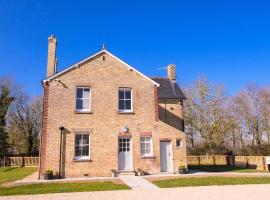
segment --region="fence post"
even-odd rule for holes
[[[249,168],[248,157],[246,155],[245,159],[246,157],[246,168],[248,169]]]
[[[25,165],[25,159],[23,155],[22,157],[22,167],[26,166]]]
[[[230,163],[230,156],[228,154],[226,157],[226,162],[227,166],[228,166],[232,165]]]
[[[262,158],[263,171],[267,170],[266,169],[266,165],[264,157],[262,155],[261,160]]]
[[[213,165],[216,165],[215,156],[212,157],[213,161]]]
[[[200,156],[198,156],[198,165],[201,165],[200,158]]]

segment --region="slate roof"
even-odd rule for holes
[[[177,81],[173,81],[167,78],[157,78],[153,77],[155,78],[150,78],[154,81],[160,84],[160,87],[158,87],[158,96],[159,98],[174,99],[186,99],[186,98],[183,92],[179,86],[176,82]]]

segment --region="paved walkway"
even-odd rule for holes
[[[134,190],[138,190],[143,189],[150,190],[157,189],[159,188],[150,182],[146,180],[141,177],[132,175],[120,175],[119,177],[123,182]]]
[[[251,200],[269,200],[269,191],[270,185],[247,185],[243,186],[222,186],[200,187],[174,188],[170,189],[144,190],[134,190],[118,191],[96,192],[71,193],[53,194],[25,196],[4,197],[0,197],[1,200],[66,200],[127,200],[187,200]]]

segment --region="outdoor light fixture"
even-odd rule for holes
[[[126,126],[122,128],[122,129],[124,133],[128,133],[129,132],[129,128]]]
[[[61,171],[62,157],[62,147],[63,133],[65,129],[62,125],[60,128],[59,126],[60,134],[60,143],[59,158],[59,170],[58,179],[62,178],[61,177]]]

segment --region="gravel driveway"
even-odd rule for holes
[[[246,185],[244,186],[222,186],[200,187],[177,188],[169,189],[145,190],[114,191],[102,192],[95,192],[73,193],[56,194],[38,195],[27,196],[5,197],[0,197],[1,200],[9,200],[13,199],[20,200],[72,200],[84,200],[88,199],[95,200],[101,200],[105,199],[116,200],[125,200],[129,199],[134,200],[144,199],[151,200],[189,200],[270,200],[270,185]]]

